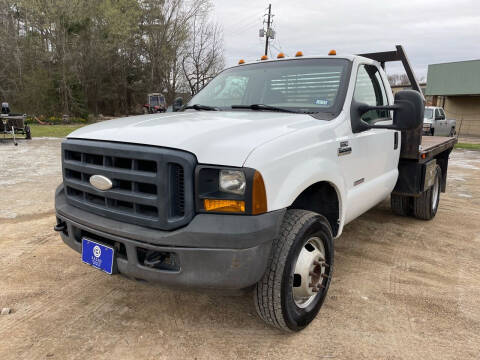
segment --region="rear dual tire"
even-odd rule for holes
[[[441,185],[441,169],[439,165],[436,165],[435,171],[434,184],[429,189],[425,191],[418,197],[413,199],[413,206],[414,216],[419,219],[428,220],[432,219],[436,215],[440,199]]]
[[[411,213],[411,206],[412,198],[407,196],[392,194],[391,197],[391,206],[392,210],[396,215],[403,216],[409,216]]]
[[[313,321],[320,309],[325,299],[330,283],[333,270],[333,258],[334,254],[332,229],[326,217],[310,211],[293,209],[287,211],[282,224],[279,237],[274,241],[266,272],[263,277],[256,285],[254,293],[254,301],[258,315],[267,323],[282,330],[290,332],[300,331]]]
[[[432,186],[417,197],[412,197],[393,194],[391,196],[391,207],[394,213],[401,216],[413,216],[419,219],[428,220],[434,218],[437,212],[440,199],[441,186],[442,180],[442,174],[440,166],[436,164],[433,187]]]

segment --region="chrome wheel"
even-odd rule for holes
[[[295,304],[301,308],[305,308],[311,304],[324,287],[323,282],[329,277],[326,273],[326,269],[328,266],[325,261],[325,248],[321,239],[317,237],[311,237],[302,248],[296,262],[295,266],[293,282],[293,296]]]
[[[437,175],[435,177],[434,186],[433,184],[432,193],[432,202],[431,207],[433,211],[435,211],[437,206],[438,206],[438,202],[440,187],[440,178],[437,173]]]

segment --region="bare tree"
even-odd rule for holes
[[[221,32],[218,26],[204,24],[212,5],[211,0],[0,0],[0,96],[2,101],[9,101],[17,111],[49,115],[69,114],[75,116],[86,116],[90,113],[119,114],[134,112],[138,105],[144,103],[147,92],[164,92],[169,103],[178,92],[190,87],[183,70],[183,58],[190,56],[185,62],[189,81],[194,82],[190,74],[190,66],[195,66],[197,78],[194,89],[199,90],[222,65]],[[190,53],[192,38],[197,46],[194,53]],[[194,29],[201,32],[192,33]]]
[[[409,86],[410,84],[408,77],[406,74],[391,74],[393,75],[388,75],[388,79],[391,86]]]
[[[209,21],[208,17],[204,16],[195,16],[193,19],[190,32],[190,38],[184,49],[184,55],[182,61],[182,66],[183,74],[190,90],[192,96],[197,93],[224,67],[223,46],[223,39],[222,30],[219,25]]]

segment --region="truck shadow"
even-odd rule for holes
[[[114,277],[115,281],[108,282],[122,293],[114,300],[113,308],[120,308],[121,317],[133,322],[155,327],[164,331],[241,331],[248,330],[260,334],[285,334],[265,324],[258,318],[253,302],[253,293],[249,291],[236,296],[226,295],[213,291],[178,289],[156,286],[119,277]],[[364,250],[383,246],[381,241],[386,241],[386,236],[378,237],[379,233],[384,234],[386,227],[393,227],[388,224],[398,222],[399,218],[391,213],[388,202],[384,202],[368,212],[346,227],[345,232],[336,242],[336,251],[335,274],[329,294],[320,313],[324,316],[327,311],[331,315],[335,313],[335,305],[341,293],[345,291],[342,287],[342,283],[354,281],[356,277],[352,271],[352,267],[362,268],[362,263],[370,259],[387,266],[388,260],[373,252]],[[118,289],[118,281],[123,285]],[[311,327],[316,328],[315,321]]]

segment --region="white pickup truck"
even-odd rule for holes
[[[55,227],[66,244],[82,254],[82,261],[109,274],[119,273],[133,279],[191,288],[219,289],[224,292],[252,289],[258,315],[268,323],[286,331],[300,331],[314,319],[324,301],[332,278],[334,259],[334,239],[340,236],[344,226],[391,195],[392,208],[396,213],[424,219],[433,219],[438,208],[440,192],[445,190],[448,157],[456,139],[431,137],[422,144],[423,99],[419,92],[410,90],[400,92],[393,97],[383,66],[386,61],[402,61],[419,89],[402,48],[397,45],[397,51],[361,55],[336,55],[286,58],[245,63],[222,71],[179,112],[131,117],[98,123],[75,131],[62,143],[63,184],[58,187],[55,196],[57,222]]]
[[[424,135],[441,136],[447,136],[451,137],[455,136],[456,132],[456,119],[447,119],[443,108],[439,107],[427,106],[424,112],[424,118],[423,131]]]

